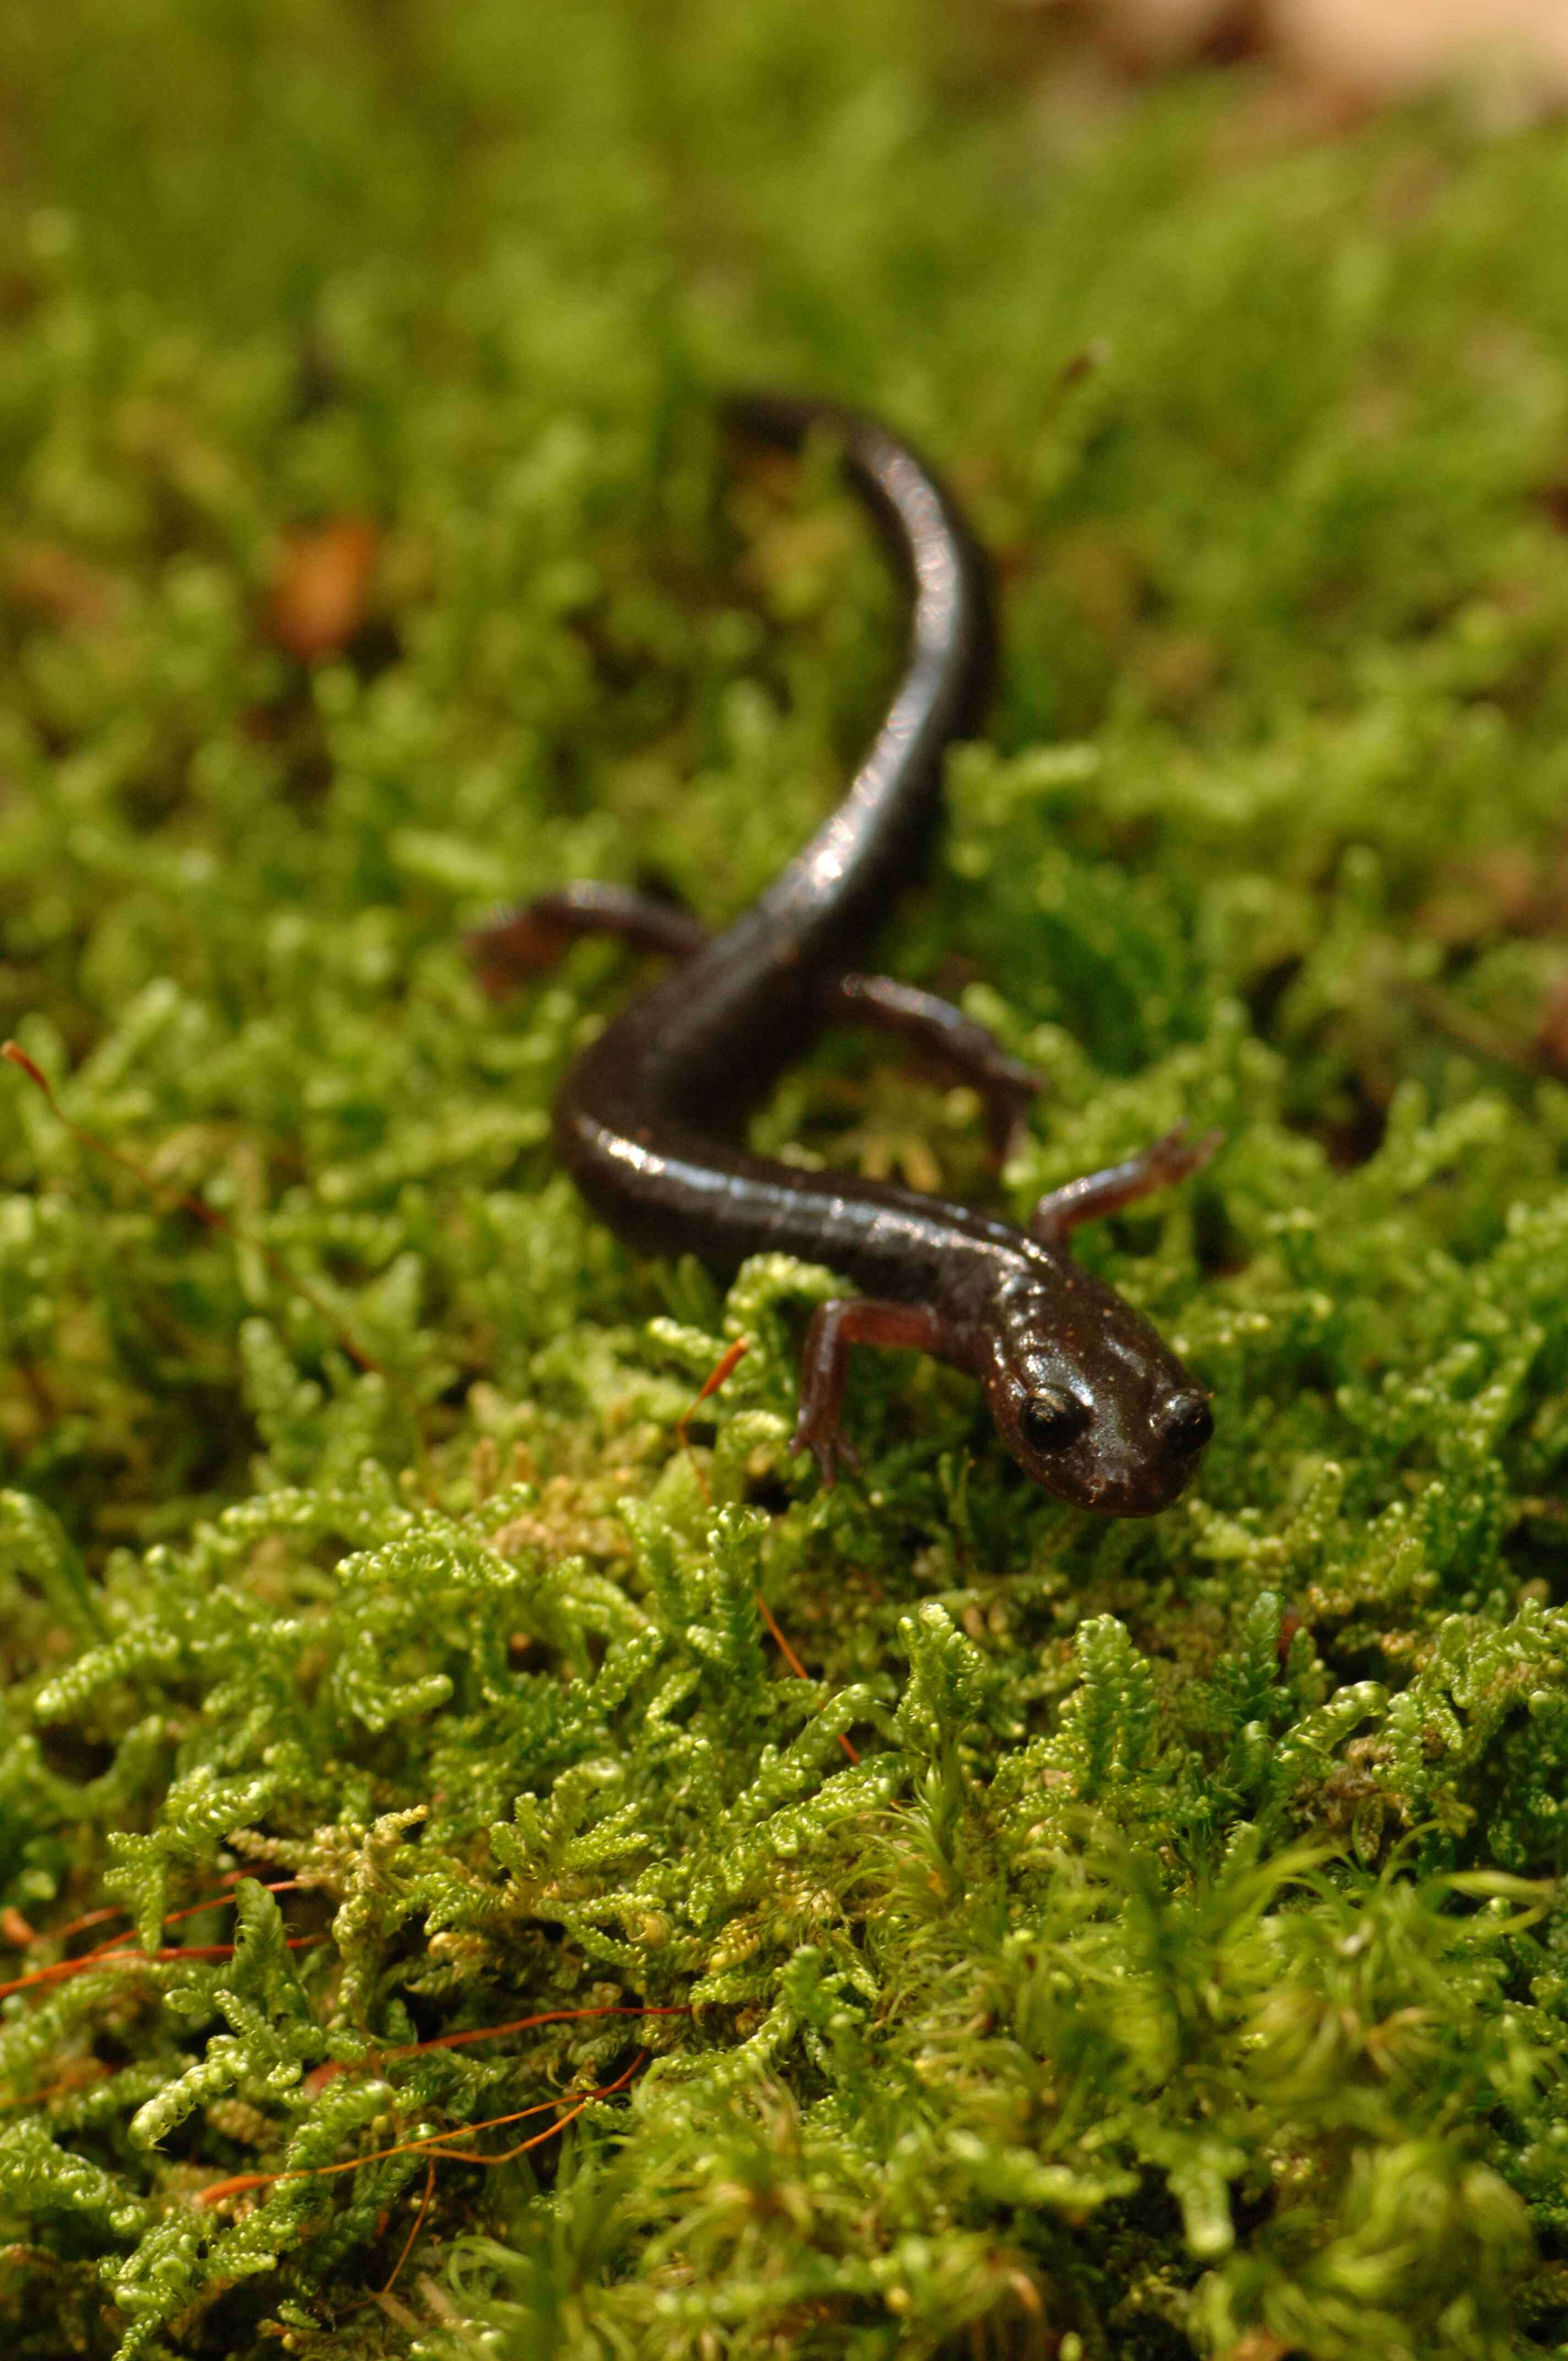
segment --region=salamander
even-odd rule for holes
[[[911,612],[908,662],[885,717],[842,802],[752,905],[715,935],[682,910],[613,885],[579,884],[502,914],[468,938],[487,989],[549,962],[578,934],[609,931],[675,964],[610,1021],[569,1068],[554,1104],[554,1146],[590,1206],[636,1250],[695,1257],[723,1276],[757,1253],[776,1250],[834,1269],[860,1289],[817,1308],[805,1340],[795,1450],[813,1453],[825,1486],[857,1458],[839,1428],[848,1356],[854,1345],[913,1347],[937,1356],[979,1379],[1003,1444],[1034,1480],[1078,1507],[1116,1516],[1151,1515],[1178,1499],[1213,1431],[1209,1398],[1137,1309],[1073,1258],[1073,1230],[1200,1168],[1219,1142],[1176,1132],[1123,1162],[1042,1196],[1025,1228],[937,1195],[840,1171],[807,1171],[749,1152],[738,1134],[741,1118],[824,1026],[838,1020],[879,1026],[913,1040],[979,1088],[998,1161],[1038,1082],[986,1032],[946,1002],[856,966],[899,888],[918,872],[939,825],[945,754],[980,723],[994,668],[993,599],[987,561],[943,483],[919,455],[873,417],[827,401],[750,392],[728,402],[728,423],[751,439],[792,453],[818,433],[828,437],[907,585]]]

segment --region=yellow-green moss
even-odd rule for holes
[[[158,1183],[82,1145],[15,1068],[0,1070],[0,1932],[7,1977],[61,1957],[54,1929],[115,1902],[142,1942],[235,1951],[36,1983],[0,2006],[0,2308],[14,2354],[750,2356],[1047,2355],[1058,2361],[1496,2361],[1568,2349],[1568,1923],[1559,1901],[1568,1773],[1568,1095],[1536,1041],[1568,953],[1558,849],[1568,817],[1568,132],[1486,141],[1445,116],[1292,146],[1245,76],[1212,76],[1084,111],[1045,17],[850,0],[72,4],[6,19],[5,335],[0,349],[0,1012],[70,1114]],[[1152,1525],[1096,1523],[1039,1497],[1002,1457],[971,1387],[927,1363],[872,1356],[850,1388],[870,1473],[828,1498],[785,1452],[801,1324],[823,1274],[764,1261],[723,1301],[698,1270],[634,1265],[551,1170],[544,1112],[562,1063],[626,982],[603,945],[499,1012],[466,974],[459,932],[490,902],[575,875],[657,873],[714,919],[741,906],[830,798],[896,663],[897,604],[856,516],[818,471],[793,489],[715,448],[714,390],[763,379],[877,405],[939,456],[1004,564],[1007,667],[990,742],[956,760],[945,863],[888,936],[898,971],[959,991],[1051,1084],[1004,1189],[1013,1205],[1186,1119],[1228,1135],[1202,1178],[1086,1243],[1216,1389],[1217,1438],[1190,1499]],[[839,1041],[786,1081],[757,1136],[983,1194],[976,1109]],[[268,631],[280,535],[356,515],[380,533],[373,610],[345,653],[306,670]],[[196,2209],[207,2181],[343,2160],[607,2084],[645,2055],[640,2079],[514,2166],[438,2165],[414,2152]],[[680,1451],[674,1423],[729,1339],[754,1345]],[[546,2012],[643,2006],[435,2050],[409,2045]],[[759,1587],[810,1675],[790,1676],[755,1607]],[[164,1924],[238,1872],[235,1904]]]

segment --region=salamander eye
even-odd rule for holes
[[[1170,1397],[1155,1415],[1154,1424],[1160,1440],[1176,1451],[1184,1454],[1196,1454],[1207,1445],[1213,1433],[1213,1418],[1208,1399],[1195,1390]]]
[[[1026,1399],[1018,1417],[1023,1437],[1032,1450],[1047,1454],[1065,1447],[1080,1433],[1090,1418],[1086,1405],[1070,1394],[1048,1389]]]

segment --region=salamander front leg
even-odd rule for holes
[[[801,1361],[799,1416],[790,1447],[794,1453],[809,1447],[816,1458],[825,1488],[836,1484],[839,1459],[858,1471],[860,1456],[841,1435],[839,1423],[850,1348],[856,1344],[912,1348],[940,1355],[945,1340],[943,1324],[930,1306],[870,1299],[835,1299],[818,1307],[812,1317]]]
[[[985,1108],[988,1139],[993,1162],[999,1166],[1005,1160],[1030,1104],[1042,1089],[1041,1078],[1006,1051],[990,1032],[940,997],[888,978],[846,973],[823,985],[825,1002],[833,1017],[841,1022],[868,1025],[900,1035],[942,1063],[981,1094]]]
[[[504,911],[464,938],[484,990],[495,998],[518,980],[555,965],[575,939],[587,934],[610,933],[642,950],[678,959],[691,956],[710,939],[707,928],[682,908],[619,885],[583,881]]]
[[[1216,1129],[1189,1142],[1184,1125],[1124,1162],[1078,1180],[1039,1198],[1028,1224],[1031,1235],[1045,1245],[1065,1245],[1079,1224],[1114,1213],[1129,1202],[1183,1179],[1206,1165],[1221,1145],[1224,1135]]]

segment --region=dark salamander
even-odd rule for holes
[[[605,930],[675,960],[674,972],[623,1010],[571,1067],[554,1104],[557,1149],[592,1207],[630,1245],[648,1253],[694,1255],[723,1275],[759,1251],[778,1250],[845,1274],[864,1292],[818,1308],[806,1343],[795,1449],[809,1447],[828,1485],[850,1452],[838,1431],[848,1351],[855,1344],[913,1347],[937,1355],[980,1379],[1005,1446],[1033,1478],[1070,1503],[1114,1515],[1151,1515],[1182,1491],[1212,1433],[1208,1399],[1140,1313],[1071,1257],[1072,1229],[1196,1170],[1218,1142],[1175,1136],[1040,1200],[1027,1230],[926,1193],[837,1172],[807,1172],[750,1153],[735,1142],[740,1118],[828,1022],[875,1024],[912,1038],[980,1089],[998,1157],[1036,1083],[983,1029],[934,996],[854,969],[896,893],[924,864],[940,818],[943,758],[980,720],[993,667],[992,603],[986,563],[951,500],[924,461],[873,419],[828,402],[762,394],[736,398],[727,415],[745,435],[792,451],[816,432],[828,435],[911,588],[913,643],[902,686],[844,801],[754,904],[716,937],[681,912],[610,885],[571,886],[499,918],[471,939],[488,986],[551,961],[575,934]]]

